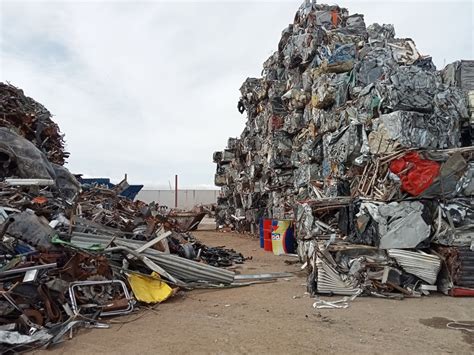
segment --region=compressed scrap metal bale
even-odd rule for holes
[[[374,124],[378,127],[372,131],[369,136],[369,141],[372,148],[372,153],[376,154],[391,153],[396,149],[401,147],[406,148],[429,148],[434,149],[452,145],[451,142],[459,141],[460,136],[455,133],[460,131],[452,126],[453,122],[449,120],[440,120],[435,118],[430,115],[411,111],[396,111],[387,114],[383,114],[378,118],[374,120]],[[449,132],[453,132],[453,134],[446,134]]]
[[[443,82],[451,86],[455,86],[461,88],[464,92],[468,103],[469,117],[469,121],[464,122],[463,127],[463,145],[473,145],[474,143],[474,89],[474,60],[461,60],[447,65],[443,70],[442,73]]]
[[[450,281],[454,286],[463,287],[474,289],[474,275],[473,271],[474,267],[474,252],[467,247],[439,247],[435,250],[444,257]]]
[[[261,218],[296,219],[300,259],[313,261],[317,270],[315,254],[319,248],[310,242],[323,240],[330,243],[355,243],[385,248],[431,248],[430,240],[448,242],[465,245],[470,239],[467,224],[454,223],[446,213],[451,199],[470,198],[473,192],[472,173],[474,150],[470,145],[472,135],[464,128],[470,117],[467,91],[471,89],[471,61],[461,61],[449,66],[443,71],[437,71],[430,57],[421,55],[411,38],[396,38],[393,25],[365,25],[363,14],[349,15],[347,9],[305,1],[298,10],[293,23],[283,30],[277,49],[265,62],[261,78],[248,78],[241,87],[241,96],[238,106],[240,113],[246,112],[246,125],[240,137],[230,139],[225,150],[214,154],[217,165],[215,180],[221,191],[217,207],[216,221],[218,226],[249,232],[256,231]],[[371,282],[385,291],[426,282],[403,270],[392,260],[391,273],[400,274],[404,282],[388,287]],[[464,216],[471,207],[457,201],[458,210]],[[395,213],[398,217],[391,219],[386,211]],[[463,237],[452,238],[462,232]],[[317,271],[312,278],[317,281]]]
[[[323,190],[328,189],[327,177],[333,180],[344,179],[353,165],[361,166],[377,157],[407,148],[421,149],[452,148],[460,146],[461,121],[468,116],[467,103],[457,85],[443,81],[441,73],[435,70],[430,58],[421,56],[412,40],[395,38],[394,26],[376,24],[366,27],[362,15],[349,15],[348,11],[337,6],[320,5],[306,0],[297,12],[294,23],[284,30],[277,51],[264,64],[263,76],[259,78],[248,78],[241,87],[240,111],[247,113],[246,126],[240,137],[231,139],[225,151],[214,153],[214,160],[217,164],[215,183],[222,188],[222,196],[219,200],[218,225],[229,225],[240,230],[257,229],[253,222],[247,223],[239,218],[247,215],[242,209],[250,211],[256,222],[259,215],[276,218],[294,218],[292,201],[304,196],[314,198],[312,184],[317,181],[323,183]],[[258,208],[242,203],[242,193],[255,196],[259,203]]]
[[[452,63],[448,64],[443,70],[443,80],[448,84],[453,86],[457,86],[461,88],[466,91],[474,90],[474,60],[462,60]]]

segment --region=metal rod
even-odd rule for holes
[[[158,242],[172,234],[170,231],[168,231],[158,236],[152,240],[143,245],[136,249],[137,253],[141,253],[147,249],[158,243]]]
[[[20,268],[8,270],[0,272],[0,277],[15,274],[26,272],[32,270],[36,270],[54,268],[58,265],[56,263],[52,263],[50,264],[39,265],[28,267]]]

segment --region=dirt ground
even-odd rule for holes
[[[347,309],[316,310],[312,306],[314,300],[305,295],[305,274],[299,271],[299,265],[288,265],[283,262],[294,258],[275,256],[260,249],[258,239],[231,233],[217,233],[213,231],[198,231],[195,235],[208,245],[230,247],[252,258],[237,270],[242,273],[281,272],[294,272],[296,276],[289,279],[281,279],[277,282],[223,290],[196,290],[179,295],[155,308],[125,317],[113,318],[114,323],[125,320],[126,324],[113,324],[110,329],[81,330],[72,340],[68,340],[52,350],[40,353],[109,354],[218,354],[358,353],[382,354],[391,353],[441,353],[474,354],[474,334],[459,330],[447,329],[446,324],[451,320],[471,322],[474,318],[474,300],[467,298],[454,298],[438,295],[400,301],[358,297]],[[329,299],[336,300],[341,297],[335,296]]]

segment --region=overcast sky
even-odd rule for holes
[[[0,79],[19,87],[50,110],[66,137],[67,148],[71,155],[67,166],[72,172],[118,180],[127,172],[131,183],[142,183],[148,186],[167,187],[178,173],[182,187],[212,187],[215,167],[212,161],[212,151],[224,149],[228,136],[239,136],[244,126],[245,116],[239,114],[236,108],[241,83],[249,76],[259,76],[263,61],[276,49],[282,30],[291,22],[301,1],[224,1],[206,2],[146,1],[135,3],[128,1],[0,1]],[[367,26],[374,22],[394,24],[397,37],[413,37],[421,54],[431,54],[438,68],[457,59],[474,59],[473,38],[473,6],[471,1],[338,1],[339,5],[347,7],[351,13],[364,13]]]

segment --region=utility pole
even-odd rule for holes
[[[178,206],[178,176],[176,173],[175,178],[175,208],[179,207]]]

